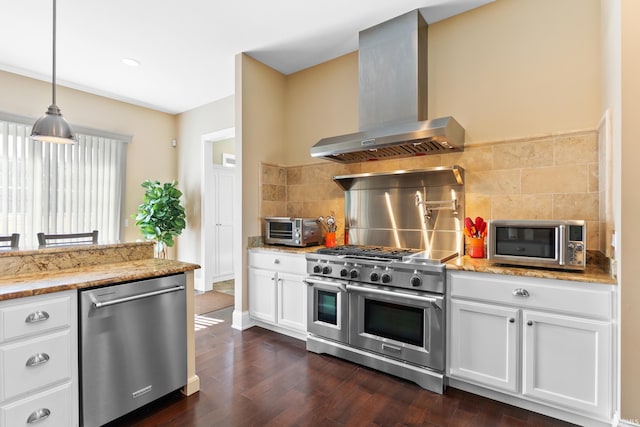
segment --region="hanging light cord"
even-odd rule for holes
[[[52,83],[52,105],[56,106],[56,24],[57,20],[56,15],[56,0],[53,0],[53,35],[52,39],[53,41],[53,59],[52,64],[53,62]]]

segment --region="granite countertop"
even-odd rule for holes
[[[200,265],[171,260],[153,258],[153,242],[133,242],[120,244],[92,245],[73,247],[4,252],[0,256],[0,301],[55,292],[107,285],[180,273],[199,269]]]
[[[485,258],[472,258],[467,255],[450,260],[446,265],[447,270],[454,270],[507,275],[570,281],[596,283],[616,285],[618,281],[602,268],[597,265],[588,264],[584,271],[565,271],[541,268],[521,267],[501,265],[492,263]]]

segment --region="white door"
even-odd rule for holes
[[[518,333],[520,312],[518,309],[452,299],[450,304],[451,316],[450,337],[449,374],[455,378],[472,381],[479,384],[511,392],[518,392],[518,378]]]
[[[233,253],[233,234],[234,222],[233,199],[235,184],[235,174],[233,169],[225,168],[215,168],[213,175],[217,184],[213,186],[215,193],[215,234],[214,238],[215,242],[213,282],[232,279],[234,274]]]
[[[523,313],[524,345],[523,374],[524,372],[523,394],[529,397],[576,410],[600,415],[610,419],[610,378],[613,373],[611,369],[611,325],[607,322],[529,311]]]

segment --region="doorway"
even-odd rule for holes
[[[225,293],[232,294],[234,286],[234,229],[237,225],[234,213],[234,199],[236,191],[235,144],[235,137],[234,128],[203,136],[203,169],[202,192],[202,254],[203,282],[196,287],[200,291],[218,290],[216,286]]]

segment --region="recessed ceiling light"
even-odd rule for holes
[[[123,58],[122,61],[124,64],[132,67],[136,67],[140,65],[140,61],[137,60],[133,58]]]

